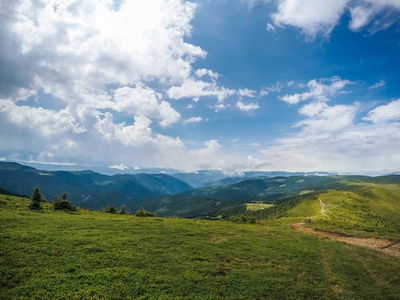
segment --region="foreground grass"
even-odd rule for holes
[[[0,299],[223,299],[400,299],[400,260],[373,251],[319,238],[294,231],[288,226],[300,218],[275,220],[253,225],[216,221],[206,221],[179,219],[141,218],[125,215],[115,215],[81,210],[73,214],[53,210],[48,203],[42,212],[32,212],[28,210],[29,200],[8,196],[0,196]]]

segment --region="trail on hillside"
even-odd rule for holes
[[[373,238],[354,237],[325,231],[318,231],[311,228],[304,227],[305,222],[300,222],[291,225],[292,228],[296,230],[304,233],[311,234],[318,236],[322,238],[328,238],[339,241],[347,243],[352,245],[370,248],[386,254],[391,256],[400,257],[400,241],[394,242],[389,240]]]
[[[400,257],[400,240],[395,242],[389,240],[373,238],[368,238],[347,236],[343,234],[339,234],[326,231],[318,231],[311,228],[304,227],[305,222],[301,222],[290,225],[292,228],[296,230],[304,233],[311,234],[318,236],[322,238],[328,238],[339,241],[347,243],[352,245],[370,248],[386,254],[391,256]],[[321,206],[321,216],[328,217],[325,213],[325,208],[326,204],[317,196]]]
[[[324,207],[325,209],[326,204],[322,202],[322,201],[317,195],[318,200],[320,201],[321,209],[321,214],[326,217],[328,217],[325,213]]]

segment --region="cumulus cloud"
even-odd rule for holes
[[[364,117],[363,120],[372,122],[376,124],[385,123],[392,121],[400,121],[400,99],[393,101],[386,105],[383,105],[376,108],[368,113],[367,117]]]
[[[203,118],[201,117],[193,117],[185,120],[183,120],[183,124],[185,125],[190,123],[194,123],[203,121]]]
[[[237,91],[226,88],[218,86],[215,81],[211,82],[207,82],[199,80],[190,79],[185,81],[182,85],[178,86],[174,86],[170,88],[167,92],[168,96],[173,99],[190,98],[194,98],[208,96],[212,96],[217,98],[219,102],[223,102],[227,97],[233,95]]]
[[[165,101],[161,101],[162,95],[149,88],[142,85],[139,85],[133,88],[131,87],[123,87],[115,90],[112,106],[110,108],[120,112],[126,112],[132,115],[143,115],[153,119],[159,119],[162,121],[159,122],[161,126],[167,126],[176,122],[180,119],[180,114],[173,109],[169,103]]]
[[[299,123],[301,130],[293,135],[278,140],[276,145],[266,148],[260,152],[271,162],[271,166],[289,171],[294,169],[302,171],[313,171],[324,170],[332,172],[347,172],[351,170],[356,173],[370,174],[379,170],[383,172],[394,172],[400,161],[400,155],[396,149],[400,149],[400,122],[387,122],[391,120],[400,120],[399,115],[387,113],[389,110],[398,109],[399,99],[386,106],[379,107],[369,113],[368,119],[379,121],[375,124],[355,123],[355,116],[359,111],[358,105],[341,105],[329,106],[325,103],[316,103],[313,109],[309,106],[300,110],[307,118]]]
[[[193,70],[192,65],[197,59],[206,57],[206,50],[185,41],[192,31],[191,23],[197,4],[188,1],[172,0],[122,1],[119,7],[114,7],[114,2],[109,0],[90,0],[82,2],[71,0],[60,1],[55,9],[53,1],[20,1],[2,1],[0,9],[0,126],[1,139],[10,143],[1,143],[0,154],[9,158],[31,160],[44,160],[48,163],[60,161],[71,161],[87,164],[106,163],[112,166],[120,166],[121,161],[130,165],[160,165],[168,161],[170,154],[179,155],[189,151],[179,138],[166,136],[153,131],[156,122],[163,127],[170,126],[180,121],[180,116],[165,96],[166,90],[177,98],[189,93],[195,100],[204,95],[215,96],[221,101],[235,92],[217,85],[218,74],[208,69]],[[59,110],[48,108],[42,94],[58,103]],[[30,105],[32,97],[36,97],[36,108]],[[178,92],[170,87],[180,87]]]
[[[277,12],[271,15],[273,21],[276,26],[290,25],[301,29],[308,39],[313,40],[319,33],[326,37],[327,37],[337,24],[347,5],[348,0],[327,0],[323,1],[305,0],[300,2],[296,0],[280,0],[279,3]]]
[[[335,77],[320,79],[321,80],[314,79],[310,81],[307,85],[308,91],[302,93],[298,93],[290,95],[286,95],[280,98],[281,100],[290,104],[296,104],[302,101],[308,100],[310,99],[318,101],[328,101],[330,97],[335,95],[343,89],[346,85],[353,84],[350,80],[343,80],[337,76],[333,76]]]
[[[358,1],[352,0],[326,0],[322,1],[306,0],[300,2],[295,0],[278,0],[277,12],[271,14],[271,18],[276,26],[292,26],[300,29],[309,41],[313,40],[319,35],[328,38],[334,28],[338,23],[343,14],[349,11],[351,16],[349,24],[349,29],[353,31],[359,31],[366,28],[372,34],[378,31],[383,30],[398,22],[398,16],[400,8],[400,2],[396,0],[362,0]]]
[[[244,104],[243,102],[239,101],[236,103],[236,107],[237,107],[242,111],[252,111],[260,108],[258,104],[259,103],[254,103]]]

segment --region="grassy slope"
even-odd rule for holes
[[[302,196],[295,197],[279,205],[264,210],[260,212],[253,213],[258,220],[294,217],[312,218],[312,222],[306,225],[316,229],[342,233],[350,235],[367,236],[394,239],[396,240],[400,238],[400,185],[392,184],[377,184],[358,181],[344,181],[340,184],[349,186],[348,190],[344,191],[333,190],[323,191],[319,193],[312,193]],[[321,206],[317,196],[326,204],[325,209],[325,213],[328,217],[321,216]]]
[[[318,218],[312,223],[312,227],[319,229],[344,233],[353,235],[372,236],[396,239],[400,239],[400,185],[388,184],[382,185],[374,184],[358,183],[360,187],[357,191],[352,192],[344,191],[331,191],[319,195],[320,199],[326,204],[325,211],[329,218]]]
[[[0,299],[103,299],[227,299],[385,299],[398,299],[400,294],[400,260],[363,248],[359,248],[293,231],[289,225],[300,218],[281,219],[254,225],[235,224],[223,221],[206,221],[179,219],[140,218],[124,215],[116,215],[80,210],[74,214],[51,210],[49,203],[41,213],[28,211],[29,200],[8,196],[0,196]]]

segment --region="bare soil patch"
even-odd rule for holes
[[[370,238],[356,237],[324,231],[318,231],[311,228],[304,227],[305,222],[301,222],[290,225],[292,228],[296,230],[304,233],[311,234],[318,236],[322,238],[328,238],[346,243],[357,246],[370,248],[380,252],[391,256],[400,257],[400,241],[393,241],[384,239]]]

